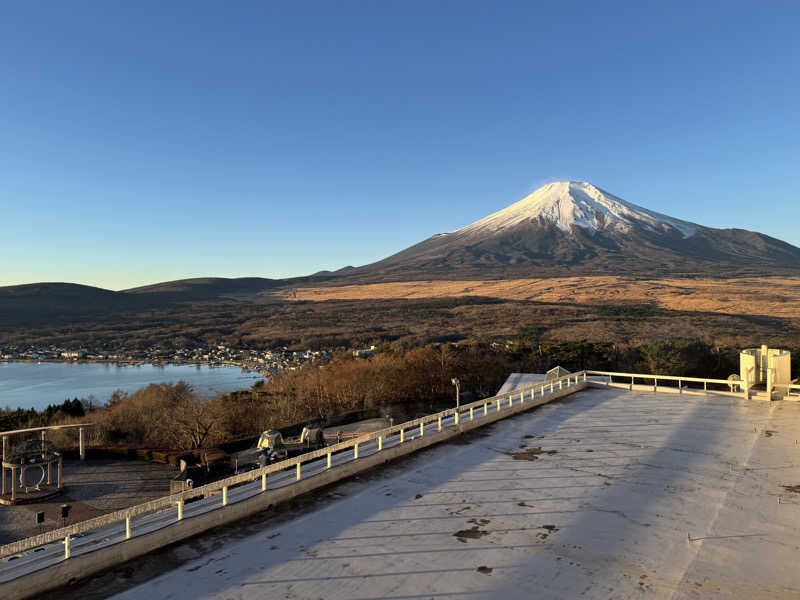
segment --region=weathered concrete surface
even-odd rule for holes
[[[232,543],[117,596],[121,599],[160,598],[456,598],[800,598],[800,573],[794,564],[800,545],[800,494],[791,487],[800,483],[796,438],[800,429],[800,405],[793,403],[754,403],[732,398],[629,392],[612,388],[584,391],[564,401],[496,424],[487,434],[462,445],[444,445],[426,453],[401,473],[365,484],[360,491],[315,512]]]
[[[403,444],[304,479],[292,486],[273,490],[198,516],[177,521],[171,525],[148,534],[136,536],[122,543],[115,544],[89,553],[77,555],[56,565],[25,575],[0,586],[0,590],[15,598],[31,597],[54,588],[122,563],[162,547],[198,534],[209,529],[231,523],[301,495],[347,478],[423,448],[458,437],[461,433],[469,431],[529,410],[534,407],[548,403],[586,388],[588,384],[580,383],[554,392],[546,397],[515,404],[511,410],[506,409],[501,412],[490,411],[487,417],[473,421],[464,420],[458,427],[412,439]]]

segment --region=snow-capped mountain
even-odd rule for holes
[[[469,277],[494,278],[568,274],[620,274],[663,275],[741,273],[753,274],[800,269],[800,249],[775,238],[742,229],[716,229],[677,219],[623,200],[587,182],[564,181],[547,184],[518,202],[460,229],[435,235],[409,248],[376,263],[342,272],[342,276],[364,280]]]
[[[586,182],[556,182],[545,185],[517,203],[452,233],[465,235],[480,234],[492,235],[535,219],[540,219],[567,233],[571,233],[574,227],[580,227],[590,233],[603,229],[610,230],[627,231],[637,225],[655,232],[670,233],[677,229],[685,238],[697,233],[698,225],[666,216],[629,203]]]

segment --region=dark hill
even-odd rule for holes
[[[131,295],[154,294],[162,294],[181,297],[187,300],[211,299],[225,297],[250,296],[282,286],[281,280],[251,277],[249,278],[200,278],[180,280],[161,283],[129,289],[123,292]]]
[[[29,327],[71,321],[78,318],[150,309],[162,306],[165,301],[146,294],[139,296],[83,285],[68,283],[38,283],[34,284],[0,287],[0,327]]]

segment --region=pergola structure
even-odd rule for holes
[[[53,473],[53,466],[57,464],[56,492],[62,488],[62,463],[63,457],[47,439],[47,431],[52,430],[78,428],[79,432],[79,453],[81,460],[85,460],[85,440],[84,429],[93,425],[83,423],[49,426],[0,432],[2,440],[2,462],[0,472],[0,491],[3,497],[1,502],[13,504],[17,502],[17,489],[25,489],[27,494],[30,488],[40,491],[40,485],[46,481],[47,485],[52,485]],[[11,448],[9,444],[9,438],[33,433],[40,433],[41,440],[30,439],[19,447]],[[41,470],[41,478],[37,481],[27,481],[25,477],[27,470],[37,468]],[[10,472],[10,490],[7,485],[7,471]],[[4,496],[10,491],[10,499]]]

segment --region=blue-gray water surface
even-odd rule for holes
[[[66,399],[94,397],[97,403],[104,404],[115,390],[120,389],[130,394],[152,383],[173,383],[181,380],[192,385],[197,393],[210,397],[218,393],[225,393],[240,389],[248,389],[258,380],[263,378],[259,373],[245,371],[236,367],[211,367],[204,365],[174,365],[154,366],[149,364],[125,366],[119,366],[108,363],[42,363],[10,362],[0,364],[0,407],[42,409],[51,404],[59,404]]]

